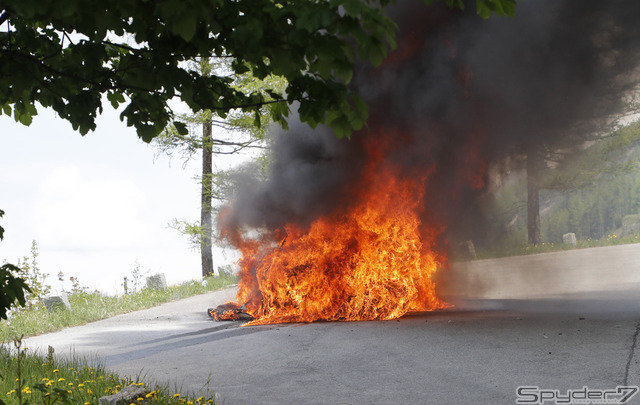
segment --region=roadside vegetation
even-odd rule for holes
[[[80,291],[71,292],[68,296],[71,309],[67,310],[61,308],[50,312],[41,304],[14,310],[8,320],[0,321],[0,342],[9,342],[22,335],[31,336],[54,331],[110,317],[115,315],[152,307],[167,302],[223,288],[236,283],[237,279],[233,276],[221,276],[219,277],[208,277],[200,281],[191,281],[175,286],[170,286],[166,289],[142,289],[136,292],[117,296],[108,296],[96,291],[92,292]]]
[[[165,386],[147,386],[141,381],[145,376],[140,376],[134,380],[121,378],[108,372],[105,368],[81,358],[62,359],[55,356],[51,346],[48,353],[31,353],[22,347],[22,338],[37,335],[87,323],[120,314],[152,307],[167,302],[225,288],[237,282],[237,277],[228,275],[212,276],[161,289],[142,287],[143,275],[137,263],[130,277],[123,282],[126,293],[114,296],[107,295],[97,291],[92,292],[81,284],[77,277],[67,277],[62,273],[57,274],[59,281],[71,281],[71,289],[66,292],[71,309],[59,307],[49,312],[43,304],[43,298],[51,292],[52,287],[46,283],[47,275],[39,269],[37,245],[34,241],[29,255],[18,261],[18,275],[29,283],[31,289],[25,294],[26,302],[25,307],[15,307],[9,312],[6,320],[0,320],[0,405],[53,404],[98,404],[100,397],[111,395],[132,384],[145,387],[145,395],[136,399],[134,404],[215,404],[215,397],[203,388],[204,392],[196,396],[182,397],[178,389]]]
[[[40,356],[29,352],[21,347],[21,339],[17,338],[12,344],[0,346],[0,405],[54,404],[93,405],[99,403],[99,398],[115,394],[127,386],[134,384],[144,388],[144,394],[132,401],[133,404],[160,404],[177,405],[212,404],[216,403],[214,394],[206,390],[202,393],[184,397],[179,394],[178,389],[165,386],[148,386],[138,378],[132,380],[122,378],[110,373],[102,366],[88,363],[85,359],[57,359],[51,347],[46,355]]]
[[[151,288],[143,286],[143,275],[137,262],[130,277],[125,277],[123,284],[125,294],[112,296],[98,291],[91,291],[73,276],[67,278],[71,283],[70,291],[65,291],[71,308],[58,307],[51,311],[47,310],[43,303],[44,298],[53,288],[46,282],[48,275],[40,269],[38,262],[38,248],[34,240],[30,254],[17,262],[18,271],[16,275],[27,281],[31,289],[25,295],[26,302],[24,306],[16,306],[9,312],[6,320],[0,320],[0,343],[8,343],[20,338],[56,331],[68,327],[75,326],[129,312],[152,307],[167,302],[225,288],[237,282],[237,277],[231,275],[211,276],[198,280],[193,280],[164,288]],[[65,275],[61,272],[57,275],[60,282],[66,281]]]
[[[72,282],[70,291],[66,291],[71,309],[57,308],[49,312],[43,304],[43,299],[51,290],[51,286],[46,284],[47,274],[40,269],[37,261],[38,255],[37,245],[34,240],[29,257],[25,257],[18,262],[19,273],[17,275],[26,280],[31,289],[26,295],[26,303],[24,307],[14,307],[6,320],[0,320],[0,343],[9,343],[22,336],[31,336],[55,331],[71,326],[75,326],[129,312],[152,307],[167,302],[225,288],[237,282],[237,277],[228,275],[211,276],[198,280],[189,281],[162,289],[142,287],[143,275],[138,264],[134,267],[131,278],[125,278],[124,284],[125,294],[112,296],[96,291],[91,291],[80,283],[77,277],[72,276],[67,279]],[[63,273],[58,273],[58,278],[61,282],[66,279]]]

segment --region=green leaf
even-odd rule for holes
[[[354,107],[353,111],[350,116],[350,124],[354,130],[360,130],[364,125],[367,120],[368,116],[368,107],[364,100],[358,95],[354,95],[353,98]]]
[[[282,95],[279,93],[271,89],[266,89],[266,93],[274,100],[282,100]]]
[[[26,126],[30,126],[33,120],[32,116],[27,113],[23,112],[20,112],[16,109],[14,109],[14,117],[16,122],[20,122],[22,124]]]
[[[178,134],[183,136],[188,135],[189,132],[187,127],[185,124],[185,123],[178,121],[174,121],[173,124],[176,129],[178,133]]]
[[[0,266],[0,319],[7,319],[7,312],[16,302],[23,307],[26,303],[25,292],[31,292],[24,279],[14,276],[12,272],[20,273],[20,269],[16,266],[8,263]]]
[[[356,17],[362,12],[364,8],[369,7],[360,0],[345,0],[340,2],[346,14],[350,16]]]
[[[239,75],[242,74],[249,72],[251,70],[248,64],[240,62],[240,61],[234,59],[234,60],[231,65],[231,66],[235,73]]]
[[[508,16],[514,16],[516,7],[516,0],[476,0],[477,14],[486,20],[488,18],[494,13],[501,17]]]
[[[77,2],[71,0],[67,0],[56,5],[56,11],[63,17],[69,17],[73,15],[77,10]]]
[[[372,46],[369,51],[369,58],[371,62],[374,66],[379,66],[383,61],[386,56],[386,49],[383,43],[377,43]]]
[[[481,18],[486,19],[490,17],[492,12],[491,8],[487,5],[487,3],[481,0],[478,0],[476,4],[477,4],[477,13]]]
[[[136,126],[136,127],[138,135],[144,142],[149,143],[157,134],[155,129],[152,125],[141,124],[137,125]]]
[[[173,32],[181,36],[184,40],[188,42],[192,40],[196,32],[197,24],[197,16],[194,9],[189,12],[184,14],[178,19],[174,22],[173,27]]]
[[[256,128],[261,128],[262,124],[261,123],[261,115],[259,111],[259,110],[254,113],[254,123],[253,123]]]
[[[464,10],[465,8],[464,0],[445,0],[445,2],[449,7],[454,8],[459,8],[460,10]]]
[[[125,98],[123,94],[121,92],[117,92],[113,91],[115,92],[108,92],[107,94],[107,98],[110,102],[113,108],[117,109],[120,104],[125,102]]]
[[[349,121],[344,115],[335,120],[331,123],[331,127],[337,137],[340,139],[350,136],[351,132],[351,126]]]

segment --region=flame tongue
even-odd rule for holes
[[[239,302],[247,302],[247,312],[256,319],[250,324],[262,324],[286,322],[337,321],[348,321],[398,318],[410,311],[422,311],[440,308],[448,306],[436,297],[431,277],[438,267],[437,255],[430,251],[420,232],[419,208],[422,201],[423,179],[403,179],[388,168],[372,162],[368,168],[358,202],[343,213],[317,219],[308,230],[303,230],[292,224],[285,226],[286,240],[260,258],[259,252],[265,249],[265,244],[254,240],[245,240],[235,244],[243,251],[243,258],[240,262],[243,272],[238,297]]]

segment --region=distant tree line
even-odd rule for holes
[[[541,176],[540,204],[541,238],[543,243],[562,243],[564,234],[574,232],[578,240],[598,239],[622,235],[623,218],[640,214],[640,124],[634,123],[596,142],[560,164],[547,166]],[[525,173],[516,173],[506,180],[494,195],[484,214],[488,218],[485,238],[477,238],[473,241],[482,249],[501,250],[506,246],[519,246],[527,243],[527,187]]]

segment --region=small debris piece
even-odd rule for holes
[[[131,384],[123,389],[117,393],[112,395],[99,398],[99,405],[128,405],[132,403],[136,403],[138,398],[144,398],[150,391],[141,386],[135,384]]]
[[[253,318],[250,314],[246,313],[246,308],[245,304],[241,305],[231,301],[214,308],[208,308],[208,314],[213,320],[218,321],[253,320]]]

